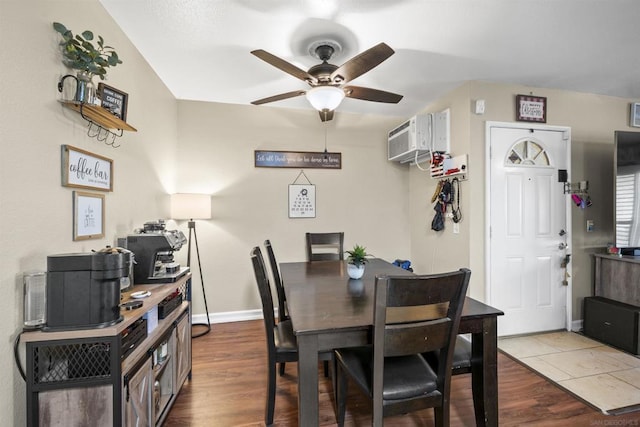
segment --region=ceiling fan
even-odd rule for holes
[[[336,42],[322,41],[313,45],[311,50],[322,63],[312,66],[309,70],[305,71],[282,59],[261,49],[252,51],[252,54],[275,67],[309,84],[312,88],[306,91],[297,90],[268,97],[251,102],[251,104],[258,105],[305,95],[314,108],[318,109],[322,122],[332,120],[335,110],[344,97],[384,103],[398,103],[403,97],[402,95],[371,88],[349,85],[344,85],[372,69],[394,54],[394,50],[383,42],[357,55],[340,66],[333,65],[328,62],[339,46]]]

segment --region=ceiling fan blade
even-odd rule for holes
[[[317,83],[317,79],[306,71],[305,71],[290,63],[268,52],[261,49],[251,51],[252,54],[273,66],[301,80],[308,82],[309,84],[313,83]]]
[[[325,109],[321,111],[318,111],[322,122],[324,122],[332,120],[334,116],[334,110],[329,110]]]
[[[342,65],[332,72],[331,79],[334,83],[338,83],[342,84],[348,82],[369,71],[381,63],[394,54],[394,50],[384,43],[381,43],[359,54]]]
[[[346,97],[376,102],[389,103],[398,103],[404,96],[397,94],[376,89],[356,86],[345,86],[343,89],[345,93]]]
[[[288,92],[257,100],[250,103],[254,105],[259,105],[263,104],[282,100],[299,96],[303,95],[307,92],[298,90],[296,91]]]

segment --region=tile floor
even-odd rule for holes
[[[500,349],[549,379],[598,408],[604,413],[614,413],[631,406],[640,405],[640,358],[608,346],[577,333],[565,331],[515,337],[500,338],[498,345]]]

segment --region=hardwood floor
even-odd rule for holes
[[[263,323],[259,320],[213,325],[211,333],[193,340],[193,377],[184,386],[165,422],[165,426],[223,427],[234,426],[263,426],[266,388],[266,348]],[[640,413],[612,416],[605,416],[503,354],[499,352],[499,398],[500,426],[640,426]],[[277,378],[277,392],[274,424],[278,426],[297,426],[297,382],[296,363],[287,364],[285,375]],[[475,426],[469,374],[453,378],[451,402],[451,426]],[[346,426],[370,426],[370,408],[366,400],[362,398],[355,387],[350,387]],[[323,377],[320,366],[320,426],[336,425],[332,400],[333,394],[330,380]],[[385,419],[385,426],[402,426],[433,425],[433,410],[423,411]]]

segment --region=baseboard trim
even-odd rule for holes
[[[582,330],[583,328],[583,319],[579,319],[581,320],[573,320],[571,324],[571,331],[576,332],[578,332]]]
[[[212,324],[219,323],[226,323],[242,321],[262,319],[263,317],[262,310],[258,309],[250,310],[227,312],[217,313],[209,313],[209,319]],[[192,323],[206,324],[207,318],[206,314],[194,314],[192,317]]]

